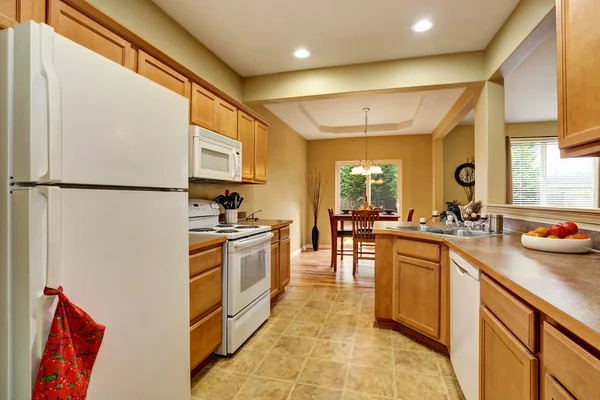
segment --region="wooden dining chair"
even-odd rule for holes
[[[412,222],[412,220],[414,213],[415,209],[413,208],[409,208],[408,211],[407,222]]]
[[[352,226],[353,248],[353,275],[355,275],[358,267],[358,259],[367,259],[374,260],[375,253],[365,251],[366,247],[363,247],[363,244],[375,244],[375,236],[373,233],[373,225],[379,218],[380,213],[376,210],[362,210],[358,211],[352,211]]]
[[[344,255],[352,255],[353,253],[350,249],[346,251],[344,249],[344,238],[352,237],[352,231],[348,230],[340,229],[334,217],[334,212],[332,208],[328,208],[329,217],[330,221],[330,226],[332,239],[331,241],[332,245],[331,258],[331,266],[334,270],[334,272],[337,272],[337,256],[341,256],[342,261]],[[340,249],[338,246],[337,239],[340,238]]]

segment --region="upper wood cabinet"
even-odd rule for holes
[[[480,400],[536,400],[538,391],[538,360],[488,309],[482,306],[480,310]]]
[[[131,55],[132,51],[130,43],[116,34],[91,19],[60,0],[49,0],[48,21],[57,33],[125,67],[129,68],[133,67]]]
[[[563,156],[570,157],[589,155],[600,155],[600,76],[597,69],[600,62],[600,31],[597,27],[600,10],[600,2],[596,0],[557,0],[557,53],[559,146],[563,151]]]
[[[264,125],[257,121],[255,123],[255,139],[254,143],[255,149],[255,165],[254,180],[261,182],[267,182],[267,169],[268,147],[268,128]]]
[[[240,111],[238,113],[238,139],[242,144],[242,180],[254,180],[255,150],[255,119]]]
[[[441,307],[441,264],[402,256],[398,256],[393,270],[393,314],[394,320],[414,329],[433,339],[439,339],[440,335]]]
[[[45,0],[0,0],[0,28],[12,28],[16,23],[32,20],[38,22],[45,22]]]
[[[217,132],[223,135],[231,138],[237,141],[238,137],[238,111],[236,107],[221,99],[218,99],[216,113],[217,111]]]
[[[217,131],[217,112],[216,112],[218,101],[217,96],[195,83],[192,83],[191,109],[190,116],[191,123],[213,131]]]
[[[238,139],[238,111],[236,107],[225,101],[196,83],[192,83],[192,90],[190,119],[192,124],[200,126],[236,140]]]
[[[189,99],[191,95],[191,83],[187,78],[143,51],[139,49],[137,59],[137,72],[142,75],[158,84],[171,90]]]

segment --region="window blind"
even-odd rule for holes
[[[593,208],[598,207],[599,196],[598,185],[599,166],[597,158],[583,158],[561,159],[557,138],[511,138],[513,205],[536,205],[558,207],[585,208]]]

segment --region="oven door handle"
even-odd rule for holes
[[[252,239],[244,241],[238,242],[234,242],[233,245],[234,250],[237,250],[245,248],[250,247],[258,243],[269,241],[274,236],[273,233],[269,232],[268,234],[255,239]]]

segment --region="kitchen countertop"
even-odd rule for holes
[[[226,241],[225,237],[213,237],[206,235],[207,236],[201,235],[189,235],[189,252],[195,251],[204,248],[216,245],[222,243]]]
[[[401,231],[386,229],[390,226],[406,226],[419,224],[402,222],[379,222],[375,223],[374,232],[377,236],[385,234],[444,243],[523,299],[595,347],[600,350],[600,252],[592,252],[588,254],[570,254],[550,253],[527,249],[521,245],[521,234],[509,232],[502,236],[467,239],[444,237],[424,232]]]
[[[277,229],[288,225],[291,225],[294,221],[290,220],[268,219],[260,219],[257,221],[250,221],[240,220],[237,224],[244,225],[262,225],[269,226],[273,229]]]

